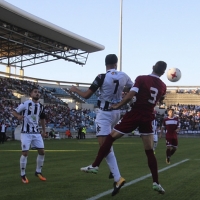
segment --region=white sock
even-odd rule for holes
[[[26,166],[27,162],[27,156],[25,156],[21,155],[20,160],[20,164],[21,176],[25,175]]]
[[[154,152],[157,147],[158,142],[154,141],[153,148]]]
[[[42,167],[43,167],[44,159],[44,155],[40,155],[38,154],[36,162],[37,163],[36,168],[36,172],[41,173]]]
[[[105,158],[108,165],[111,173],[112,173],[114,177],[114,181],[117,182],[118,182],[121,176],[119,170],[117,162],[115,155],[113,151],[112,151],[105,157],[107,158]]]

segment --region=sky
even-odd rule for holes
[[[167,68],[166,72],[171,68],[176,68],[180,69],[182,76],[180,80],[175,83],[168,80],[165,73],[161,78],[168,86],[200,86],[200,25],[200,11],[199,13],[200,4],[200,0],[139,0],[123,0],[122,51],[122,70],[129,75],[133,81],[138,76],[152,73],[152,67],[157,61],[161,60],[167,62]],[[8,0],[6,1],[28,12],[52,23],[74,33],[105,46],[105,50],[89,54],[87,62],[83,67],[79,65],[61,60],[24,68],[24,75],[39,78],[76,82],[91,83],[99,73],[105,73],[105,55],[113,53],[119,55],[119,49],[120,11],[120,0],[41,0]],[[5,71],[5,66],[0,66],[0,71]]]

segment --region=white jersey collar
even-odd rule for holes
[[[149,76],[152,76],[160,79],[160,77],[154,74],[149,74]]]
[[[106,71],[106,73],[109,72],[114,71],[118,71],[115,69],[110,69]]]

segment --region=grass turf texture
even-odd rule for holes
[[[66,199],[73,200],[82,200],[90,198],[108,190],[112,188],[113,180],[108,180],[109,170],[104,160],[97,175],[84,173],[80,171],[80,167],[86,166],[91,164],[96,155],[98,148],[97,139],[78,140],[74,139],[66,139],[64,140],[45,140],[45,144],[46,154],[44,166],[42,171],[47,180],[46,182],[42,182],[34,175],[36,164],[37,151],[33,150],[29,152],[26,174],[29,180],[28,185],[21,182],[19,170],[20,146],[20,142],[16,141],[7,142],[0,146],[0,200],[16,200],[20,199],[29,200],[62,200]],[[119,194],[112,198],[115,200],[129,200],[133,199],[140,200],[163,199],[161,200],[186,199],[195,200],[199,199],[200,193],[198,187],[200,184],[200,152],[199,150],[200,138],[179,138],[179,147],[177,151],[171,158],[171,164],[179,162],[185,159],[190,159],[190,160],[175,167],[159,173],[160,182],[166,191],[166,195],[160,195],[153,191],[152,186],[152,181],[151,177],[124,188],[122,187]],[[130,138],[124,138],[120,139],[114,143],[114,148],[117,158],[120,170],[122,175],[128,182],[141,177],[150,173],[142,143],[141,138],[132,137]],[[165,139],[160,139],[156,150],[156,154],[159,170],[171,165],[166,165],[165,160]],[[104,200],[111,198],[111,193],[99,199]]]

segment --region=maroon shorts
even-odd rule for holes
[[[166,146],[167,146],[170,147],[168,146],[177,147],[178,145],[178,139],[176,138],[166,138]]]
[[[155,118],[153,114],[150,113],[150,114],[143,112],[131,110],[131,111],[126,113],[124,116],[117,124],[113,129],[123,134],[132,132],[134,130],[137,128],[139,129],[139,133],[143,135],[146,135],[153,134],[152,123],[152,122],[154,119]]]

